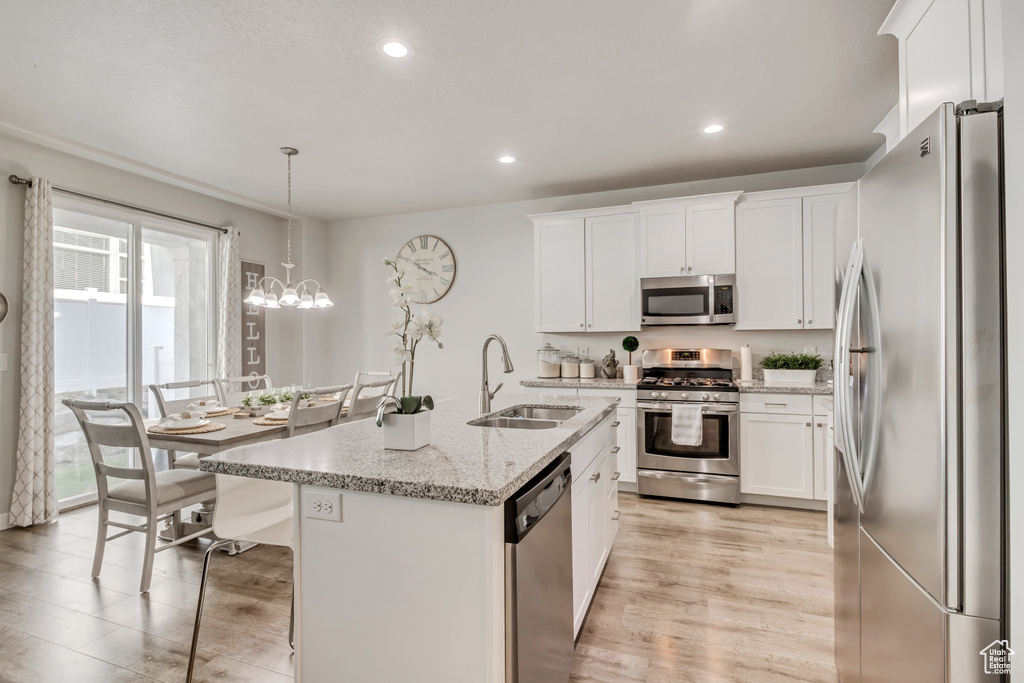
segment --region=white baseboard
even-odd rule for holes
[[[10,513],[5,513],[0,516],[0,530],[11,528],[11,518]]]

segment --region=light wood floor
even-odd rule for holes
[[[573,681],[671,683],[695,681],[835,681],[832,663],[832,567],[823,514],[747,507],[739,509],[646,499],[621,495],[622,527],[579,642]],[[95,532],[95,509],[87,508],[64,514],[51,526],[0,531],[0,683],[183,681],[205,544],[186,545],[157,555],[151,592],[139,596],[141,535],[133,534],[108,544],[102,576],[93,582],[89,577]],[[287,636],[292,561],[289,550],[262,546],[235,557],[217,554],[209,588],[196,680],[272,682],[291,681],[292,655]]]

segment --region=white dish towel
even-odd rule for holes
[[[684,446],[699,446],[703,441],[702,418],[702,405],[673,404],[672,409],[672,419],[671,440],[673,444]]]

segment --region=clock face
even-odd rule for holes
[[[397,257],[397,262],[406,272],[403,283],[412,285],[414,289],[412,297],[413,302],[424,304],[435,302],[446,294],[454,281],[456,270],[456,261],[449,246],[442,240],[434,236],[422,235],[407,242],[400,250]]]

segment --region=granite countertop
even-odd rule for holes
[[[756,380],[748,382],[737,381],[740,393],[783,393],[802,394],[831,395],[833,391],[833,386],[826,382],[816,382],[812,385],[794,385],[766,384],[765,382]]]
[[[517,405],[584,407],[583,411],[555,428],[542,430],[521,430],[470,426],[466,423],[480,417],[476,397],[439,401],[431,414],[431,444],[416,451],[384,450],[379,429],[371,418],[291,438],[243,446],[201,459],[202,471],[334,488],[480,505],[500,506],[525,483],[615,410],[619,399],[599,397],[540,397],[528,395],[499,396],[492,401],[492,414]]]
[[[580,388],[601,389],[635,390],[639,380],[625,380],[621,378],[599,378],[589,379],[567,378],[557,378],[547,379],[535,378],[537,379],[521,380],[520,385],[526,387]]]

